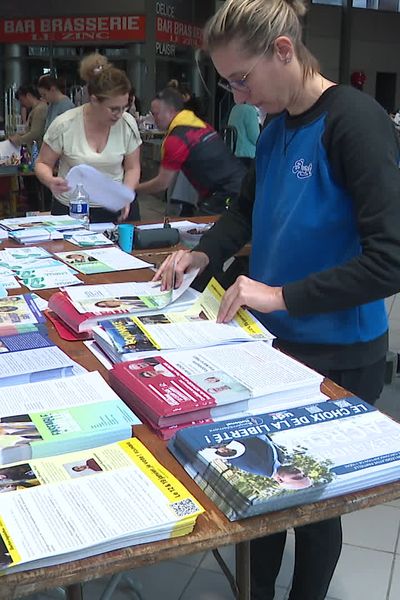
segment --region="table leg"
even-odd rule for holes
[[[238,600],[250,600],[250,541],[246,541],[241,543],[236,544],[236,580],[239,591]]]
[[[66,600],[83,600],[82,585],[79,583],[75,584],[73,584],[65,588],[66,596]]]

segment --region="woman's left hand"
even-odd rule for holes
[[[268,313],[278,310],[287,310],[283,297],[282,291],[282,287],[272,287],[241,275],[232,286],[230,286],[223,296],[217,318],[217,322],[222,323],[226,323],[232,320],[239,309],[243,306],[254,309],[260,312]]]
[[[131,203],[128,203],[121,211],[120,215],[118,218],[118,222],[120,223],[126,220],[129,214]]]

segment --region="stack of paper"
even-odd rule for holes
[[[80,247],[110,246],[109,245],[113,246],[113,242],[107,237],[102,233],[98,233],[88,230],[83,230],[77,232],[71,236],[68,236],[66,239],[71,243]]]
[[[56,253],[59,258],[80,272],[87,275],[92,274],[103,273],[127,270],[148,268],[153,265],[124,252],[118,248],[113,247],[111,248],[105,248],[89,250],[79,250],[79,251]]]
[[[110,384],[131,408],[151,425],[162,438],[169,439],[178,426],[187,426],[204,419],[210,422],[237,414],[262,412],[283,408],[290,403],[298,406],[321,396],[320,385],[324,377],[263,342],[251,342],[200,349],[191,351],[172,352],[118,364],[110,371]]]
[[[74,331],[78,333],[89,331],[99,322],[117,314],[136,314],[158,310],[179,299],[184,295],[194,278],[196,273],[186,274],[183,285],[178,289],[161,292],[159,283],[146,282],[140,283],[124,283],[97,285],[86,285],[68,289],[63,292],[58,292],[51,296],[49,303],[49,309],[53,311]]]
[[[230,520],[234,520],[328,498],[397,480],[400,466],[400,425],[370,405],[355,397],[291,408],[289,401],[281,412],[234,419],[178,431],[169,445],[171,451],[197,483],[227,516]]]
[[[77,376],[0,388],[0,465],[32,458],[48,456],[91,447],[124,439],[133,436],[133,426],[141,422],[136,416],[107,384],[96,371]]]
[[[219,307],[224,291],[217,281],[212,279],[197,301],[187,310],[179,312],[171,311],[150,315],[128,316],[109,319],[102,321],[100,327],[93,328],[93,335],[96,342],[113,362],[121,362],[141,356],[148,356],[154,354],[158,350],[201,348],[241,341],[263,340],[271,342],[274,336],[246,309],[241,308],[230,323],[225,324],[216,322]]]
[[[2,552],[0,568],[9,571],[14,571],[57,564],[137,544],[150,542],[188,534],[192,531],[197,518],[204,510],[197,501],[171,473],[167,471],[136,438],[117,444],[78,454],[64,454],[57,459],[34,461],[8,469],[5,473],[9,481],[9,489],[3,493],[0,510]],[[21,489],[28,487],[32,481],[31,489]]]
[[[21,244],[26,244],[35,243],[43,241],[47,241],[63,239],[63,233],[50,227],[32,227],[32,228],[13,231],[8,234],[10,238]]]
[[[71,359],[46,336],[37,331],[35,331],[13,335],[0,335],[0,387],[69,376],[74,374],[75,362]]]
[[[71,268],[59,261],[53,258],[52,255],[40,247],[31,247],[29,248],[10,248],[0,251],[0,264],[3,269],[8,269],[8,273],[15,274],[25,286],[32,290],[39,289],[45,289],[80,284],[81,282],[75,275],[75,271]]]
[[[75,219],[67,215],[58,216],[52,215],[41,215],[37,216],[12,218],[0,220],[0,226],[8,232],[13,232],[25,230],[29,230],[35,228],[50,228],[55,231],[64,232],[78,229],[82,229],[82,224]]]
[[[34,299],[34,295],[30,294],[16,295],[0,298],[0,334],[7,335],[31,331],[37,331],[39,328],[45,330],[45,320]]]

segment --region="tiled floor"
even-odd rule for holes
[[[328,593],[327,600],[400,600],[400,500],[343,516],[344,542],[342,554]],[[140,587],[143,600],[233,600],[233,595],[212,554],[208,552],[135,570],[130,573]],[[275,600],[286,600],[290,583],[294,549],[294,535],[289,535],[282,568],[278,579]],[[386,386],[377,406],[400,420],[400,376],[390,385]],[[396,299],[392,307],[391,318],[391,348],[396,351],[400,348],[400,300]],[[159,201],[148,199],[141,201],[142,219],[157,219],[164,214],[164,204]],[[99,600],[106,581],[96,581],[84,585],[84,600]],[[128,586],[122,584],[111,596],[112,600],[136,600],[136,596]],[[232,569],[234,564],[234,547],[228,547],[220,550]],[[58,597],[53,593],[37,595],[30,600],[41,600]]]

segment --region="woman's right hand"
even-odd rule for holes
[[[70,191],[70,188],[67,182],[64,178],[60,177],[52,177],[52,178],[49,182],[48,186],[54,196]]]
[[[209,263],[209,259],[206,253],[187,250],[180,250],[168,256],[158,269],[155,274],[152,281],[156,281],[161,280],[160,290],[163,291],[175,288],[179,288],[182,283],[184,275],[187,271],[199,268],[201,273],[207,266]]]

